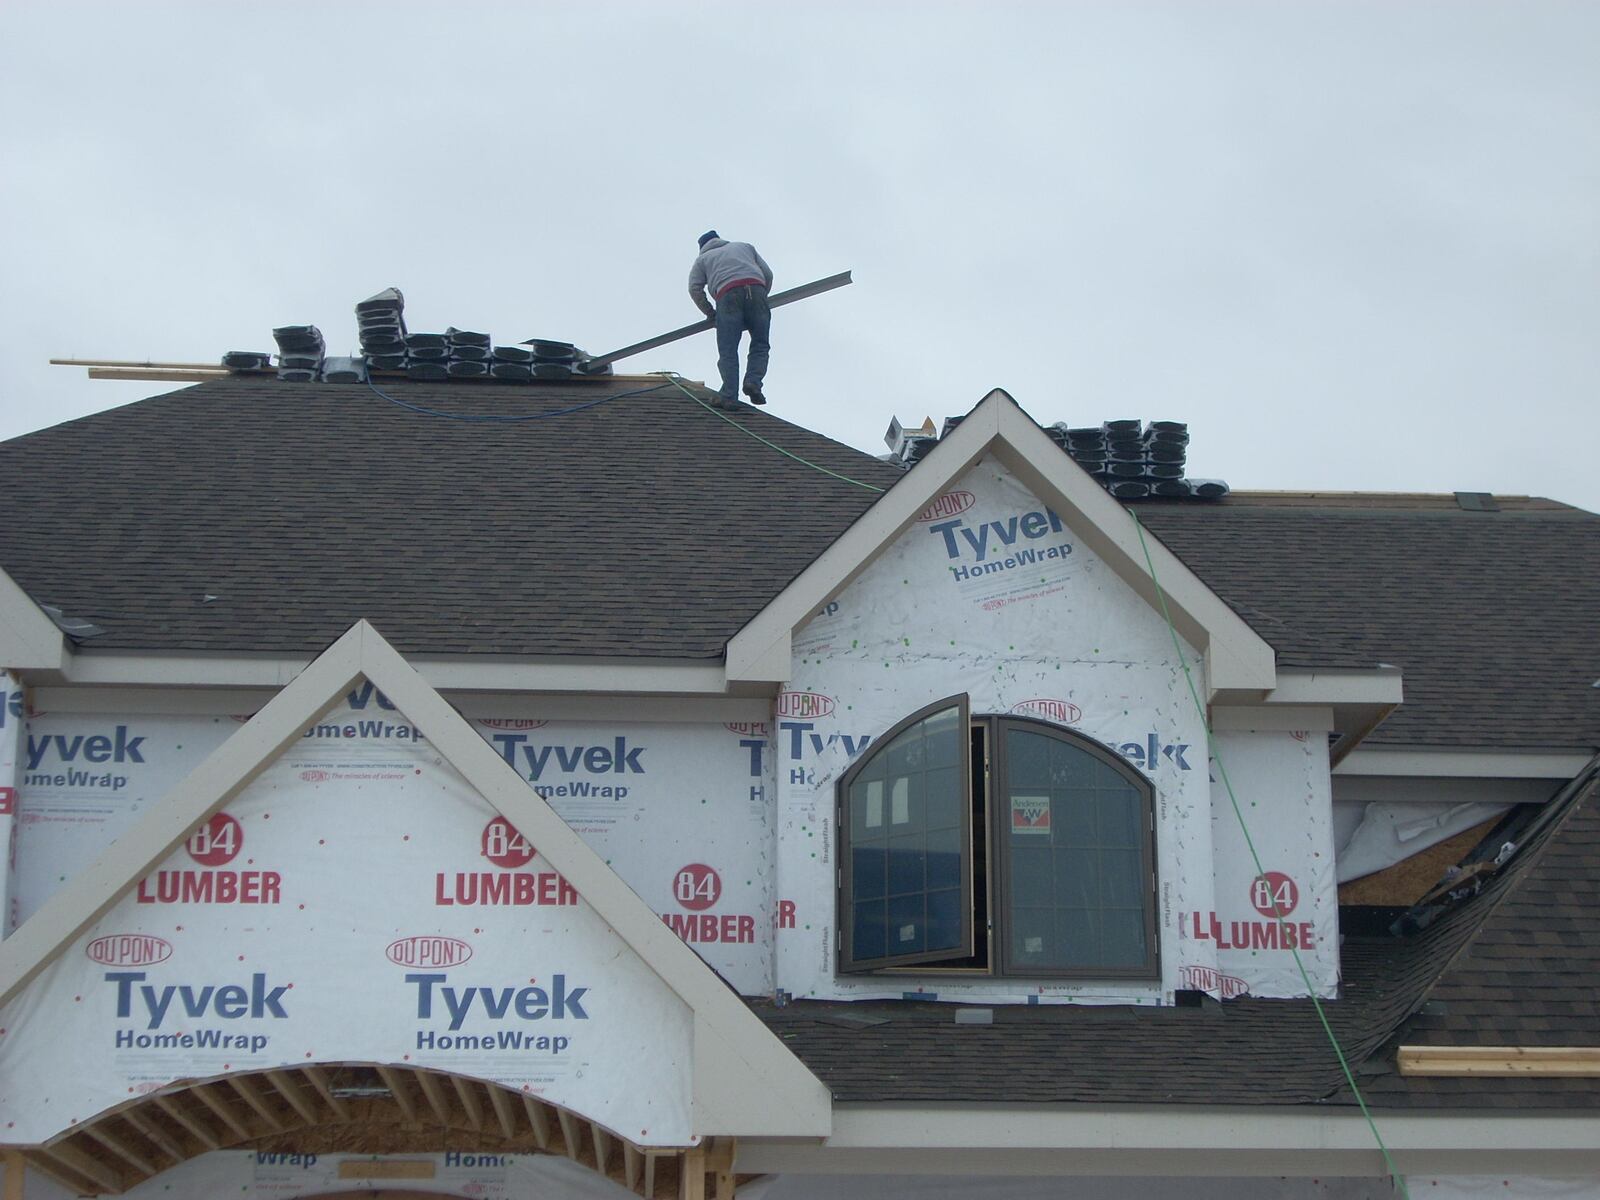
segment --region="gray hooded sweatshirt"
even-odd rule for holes
[[[689,278],[688,289],[697,306],[706,311],[710,306],[705,302],[704,291],[709,289],[713,301],[733,287],[748,284],[757,284],[770,289],[773,277],[772,271],[750,243],[730,242],[719,237],[708,241],[694,262]]]

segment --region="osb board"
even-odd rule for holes
[[[1494,817],[1396,864],[1386,869],[1339,886],[1338,894],[1340,906],[1410,907],[1438,883],[1447,869],[1459,863],[1487,834],[1500,818]]]

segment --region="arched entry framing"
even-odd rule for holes
[[[582,1115],[524,1093],[469,1077],[405,1065],[339,1063],[305,1065],[175,1084],[107,1111],[40,1146],[14,1148],[27,1165],[81,1195],[118,1195],[194,1157],[225,1148],[299,1154],[373,1155],[371,1162],[344,1162],[351,1179],[419,1182],[432,1176],[432,1160],[405,1156],[454,1152],[504,1155],[561,1155],[648,1200],[692,1200],[733,1197],[741,1180],[732,1174],[734,1139],[722,1138],[694,1147],[642,1147]],[[13,1154],[7,1154],[6,1200],[21,1197]]]

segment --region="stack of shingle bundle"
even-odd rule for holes
[[[446,336],[449,355],[447,362],[447,374],[452,377],[481,377],[489,374],[492,355],[491,340],[488,334],[458,329],[452,326],[447,329]]]
[[[491,375],[498,379],[516,382],[529,382],[533,377],[534,352],[530,347],[519,345],[502,345],[493,347],[492,362],[489,369]]]
[[[405,337],[407,359],[406,372],[408,377],[414,380],[433,381],[443,380],[449,377],[448,365],[450,357],[450,347],[448,335],[443,333],[408,333]]]
[[[1184,498],[1192,495],[1192,488],[1184,478],[1187,445],[1189,440],[1187,425],[1181,422],[1151,421],[1143,437],[1146,457],[1146,477],[1150,485],[1151,494],[1159,497]]]
[[[406,329],[403,315],[404,299],[399,289],[391,287],[357,304],[356,311],[362,353],[367,358],[369,367],[375,370],[404,370],[407,365]]]
[[[314,325],[275,327],[273,335],[278,347],[278,379],[287,381],[304,382],[316,380],[322,368],[325,353],[325,343],[321,331]]]
[[[566,378],[572,376],[578,360],[578,350],[573,344],[560,341],[534,339],[529,342],[533,350],[532,369],[534,377],[543,379]]]

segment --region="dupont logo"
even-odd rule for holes
[[[1186,989],[1218,994],[1224,999],[1232,999],[1249,993],[1249,984],[1241,978],[1225,974],[1209,966],[1191,965],[1182,968],[1181,975],[1183,984]]]
[[[86,947],[86,955],[93,961],[104,965],[125,966],[141,966],[164,962],[173,955],[172,945],[160,937],[132,934],[113,934],[93,939]]]
[[[317,769],[311,769],[300,772],[299,777],[302,781],[314,783],[326,782],[333,777],[331,773],[325,770]]]
[[[474,955],[471,945],[460,939],[434,935],[423,935],[401,938],[391,943],[386,949],[386,954],[390,961],[403,967],[451,967],[467,961]]]
[[[682,907],[691,911],[700,911],[710,908],[720,899],[722,887],[719,875],[712,867],[701,863],[692,863],[683,867],[675,874],[673,882],[673,895]]]
[[[835,709],[835,701],[830,697],[812,692],[784,692],[779,694],[776,700],[775,711],[778,718],[797,718],[804,719],[831,716]]]
[[[940,496],[921,512],[917,518],[918,522],[928,522],[953,516],[969,510],[975,502],[975,496],[968,491],[958,490]]]
[[[1081,719],[1082,711],[1076,704],[1061,699],[1037,698],[1016,703],[1010,710],[1014,714],[1037,717],[1060,724],[1075,724]]]
[[[476,723],[488,729],[521,731],[541,728],[548,724],[547,720],[541,719],[519,718],[479,718]]]
[[[744,737],[769,737],[771,731],[769,723],[763,722],[727,722],[723,726],[731,732]]]

